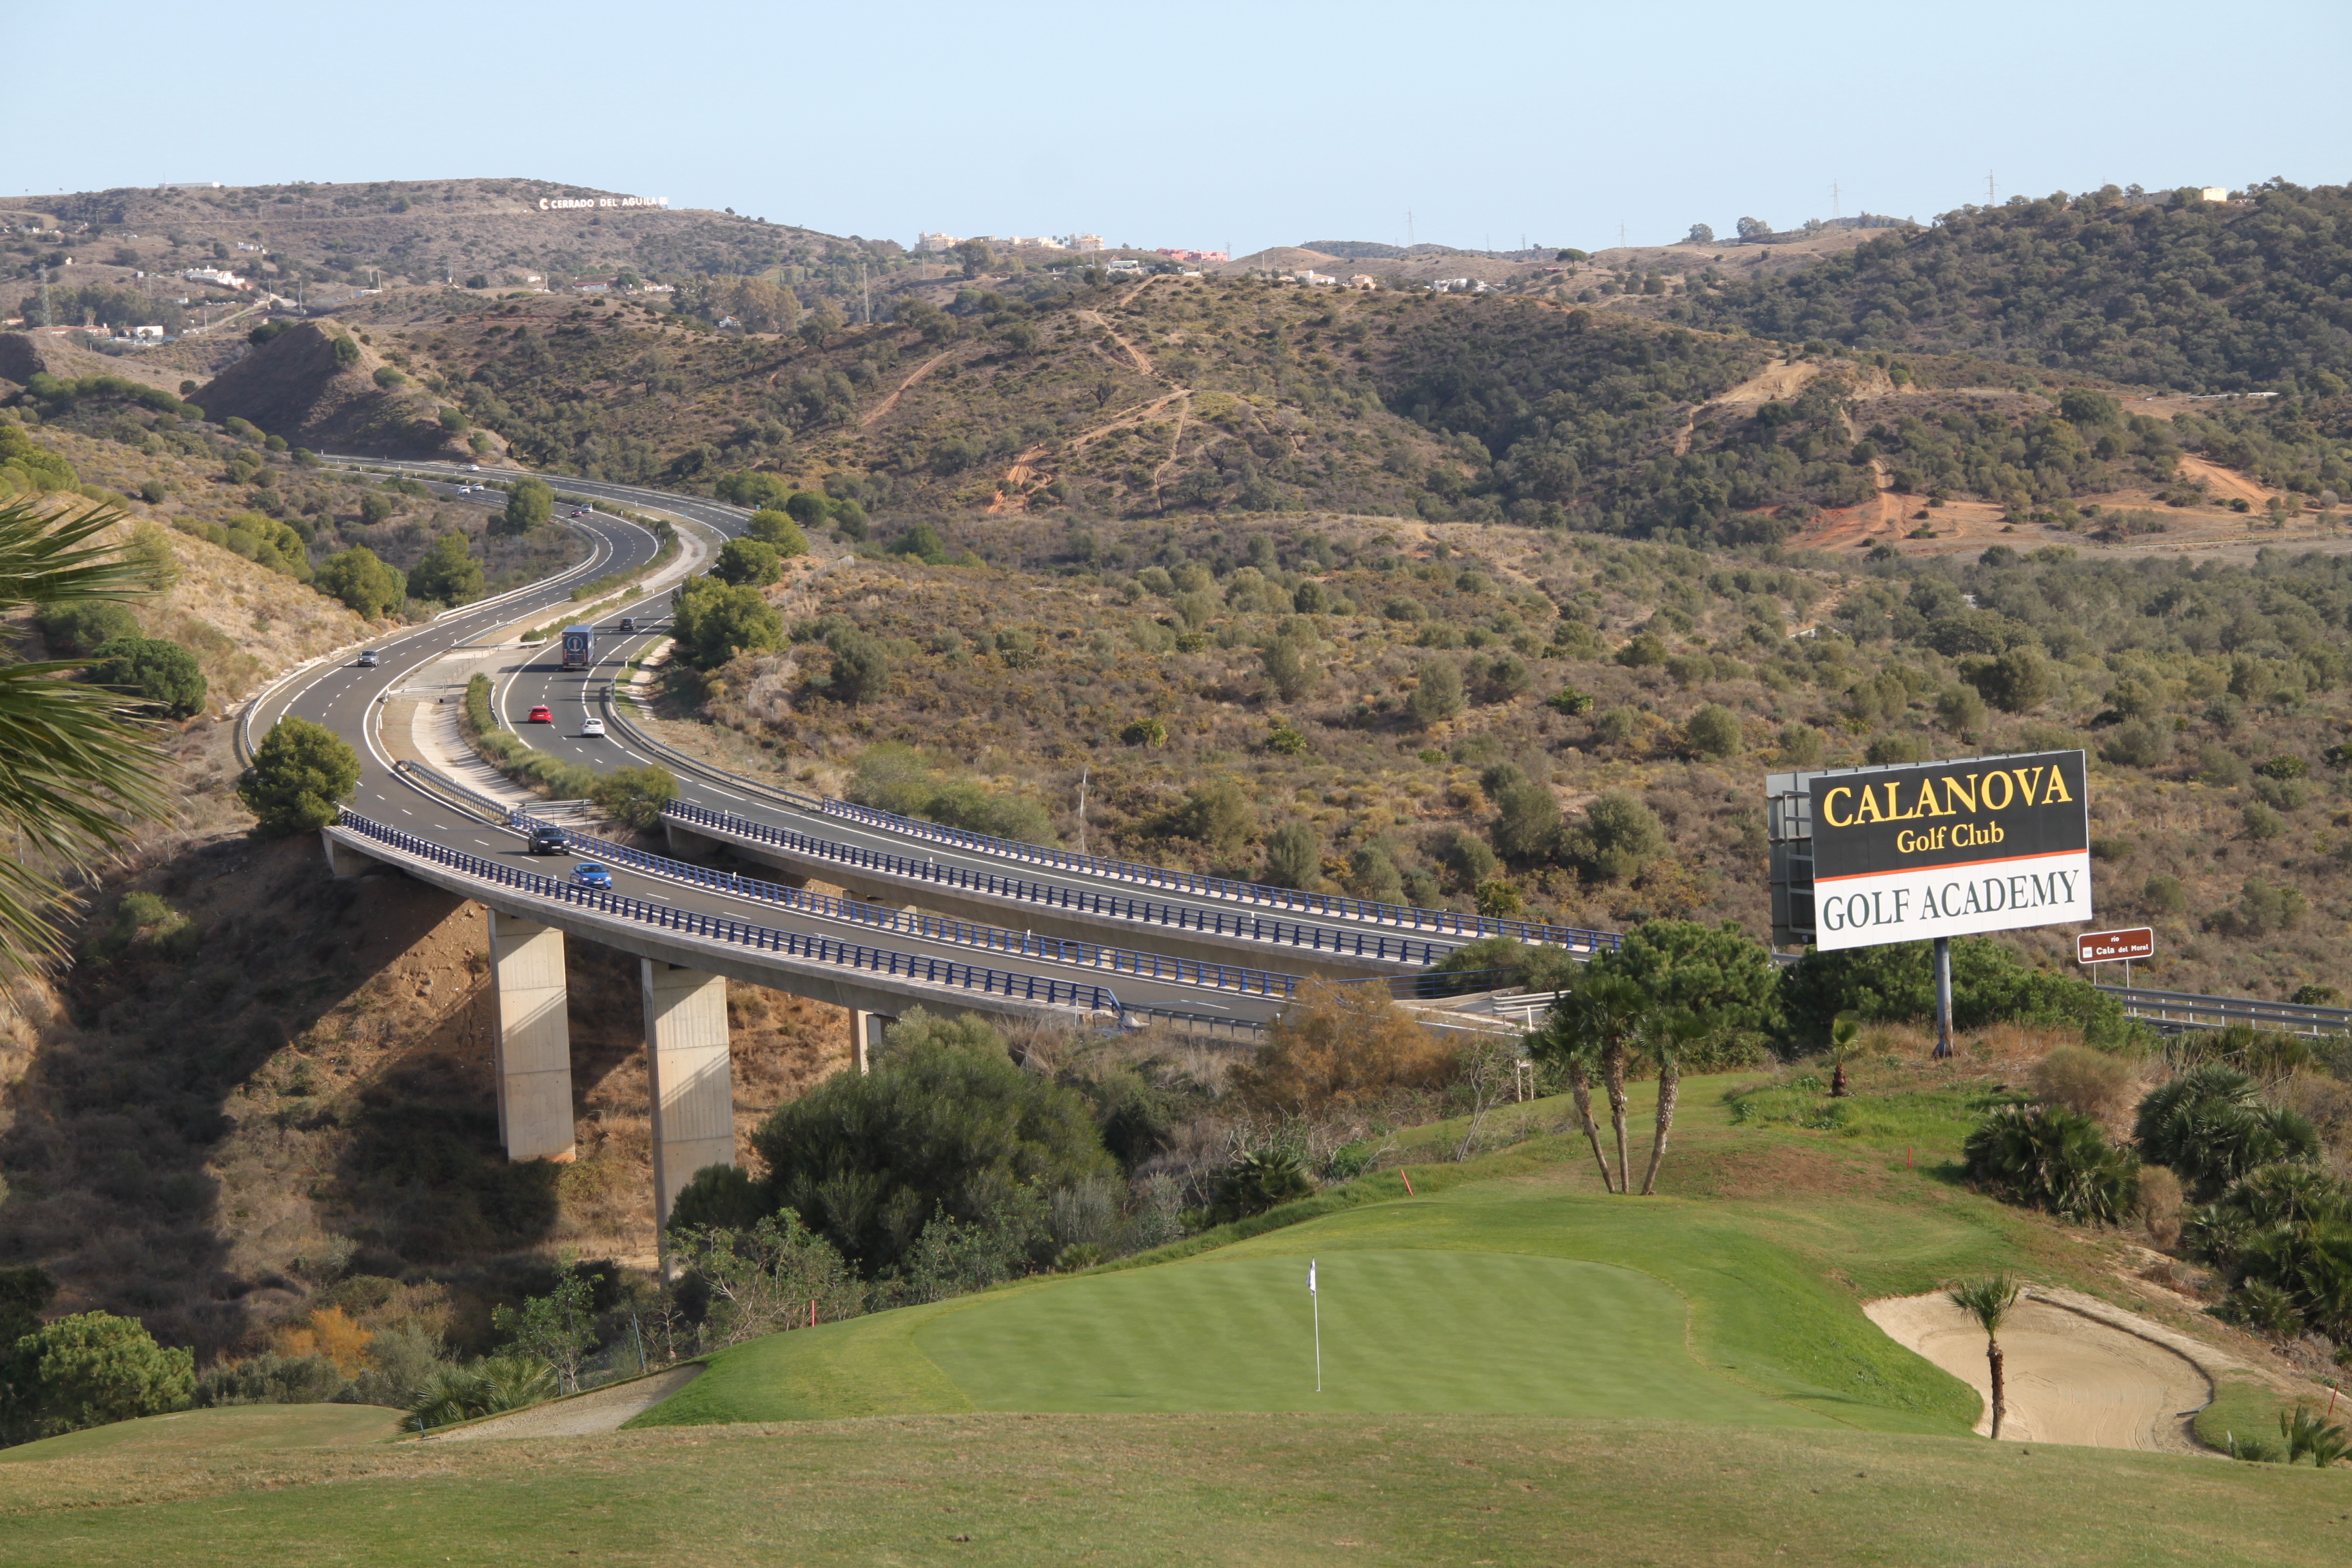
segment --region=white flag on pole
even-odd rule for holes
[[[1307,1279],[1314,1321],[1314,1342],[1317,1394],[1322,1393],[1322,1373],[1320,1362],[1319,1295],[1317,1286],[1317,1268],[1315,1260],[1311,1258]]]

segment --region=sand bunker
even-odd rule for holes
[[[696,1363],[525,1410],[434,1437],[432,1441],[586,1436],[614,1431],[630,1418],[653,1407],[698,1376],[703,1368]]]
[[[2021,1300],[1999,1337],[2004,1352],[2007,1405],[2001,1439],[2210,1455],[2189,1433],[2189,1416],[2211,1399],[2213,1385],[2192,1354],[2203,1347],[2169,1348],[2181,1338],[2154,1324],[2123,1326],[2132,1316],[2099,1302],[2074,1308],[2060,1304],[2061,1292],[2033,1291]],[[1990,1377],[1984,1331],[1940,1293],[1869,1302],[1864,1310],[1888,1336],[1976,1388],[1985,1403],[1975,1430],[1990,1431]],[[2227,1364],[2227,1358],[2200,1353],[2205,1366]]]

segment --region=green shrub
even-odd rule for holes
[[[42,606],[37,614],[37,623],[53,652],[61,657],[87,655],[110,640],[141,636],[139,623],[131,610],[122,604],[106,601],[79,601]]]
[[[1300,889],[1312,889],[1320,881],[1322,851],[1319,838],[1311,824],[1295,820],[1277,828],[1266,837],[1266,861],[1262,879],[1268,885]]]
[[[586,795],[619,821],[643,832],[659,825],[663,809],[677,796],[679,782],[667,769],[656,765],[615,769],[597,774]]]
[[[328,557],[318,568],[315,585],[364,617],[373,619],[384,616],[404,601],[408,586],[404,575],[363,546],[355,546]]]
[[[1620,789],[1604,791],[1588,805],[1582,824],[1562,834],[1563,851],[1584,864],[1601,880],[1613,882],[1629,879],[1664,853],[1667,842],[1664,827],[1654,811],[1632,793]]]
[[[13,1430],[26,1437],[47,1436],[185,1408],[195,1394],[192,1352],[159,1346],[141,1322],[99,1310],[62,1318],[17,1341],[8,1360],[6,1377]]]
[[[1413,721],[1425,729],[1458,717],[1465,710],[1465,701],[1461,668],[1448,660],[1428,659],[1418,666],[1418,683],[1407,700],[1406,708]]]
[[[2316,1130],[2299,1112],[2262,1103],[2259,1084],[2246,1073],[2221,1062],[2207,1062],[2149,1092],[2138,1105],[2134,1137],[2144,1158],[2171,1169],[2193,1193],[2210,1196],[2255,1168],[2285,1161],[2309,1161],[2320,1148]]]
[[[725,584],[760,588],[779,581],[783,574],[780,555],[774,547],[756,538],[740,538],[728,541],[721,548],[709,574]]]
[[[808,554],[809,543],[801,527],[787,512],[774,510],[763,510],[755,513],[745,529],[745,537],[770,545],[780,558],[790,558]]]
[[[483,566],[472,554],[464,534],[453,531],[439,535],[405,578],[407,596],[450,605],[463,605],[481,596],[487,586]]]
[[[2096,1120],[2089,1116],[2057,1106],[2008,1107],[1998,1108],[1969,1133],[1964,1144],[1965,1172],[1970,1182],[2007,1202],[2043,1209],[2070,1219],[2112,1223],[2127,1214],[2138,1196],[2137,1161],[2109,1142]]]
[[[827,638],[833,654],[826,689],[830,695],[845,703],[856,704],[880,696],[887,685],[890,672],[887,657],[879,640],[861,631],[847,631]]]
[[[207,680],[194,656],[175,641],[123,636],[96,648],[82,678],[93,684],[124,690],[161,708],[174,719],[186,719],[205,710],[207,694]]]
[[[674,632],[691,663],[704,668],[713,668],[746,652],[762,652],[782,646],[785,629],[781,616],[757,588],[729,584],[708,576],[689,579],[672,593]]]
[[[1741,721],[1729,710],[1718,704],[1707,704],[1699,709],[1685,725],[1685,740],[1692,750],[1701,755],[1716,758],[1732,756],[1742,748],[1743,733]]]
[[[1023,1070],[1010,1060],[1001,1036],[978,1022],[946,1030],[918,1007],[902,1017],[867,1075],[837,1075],[772,1113],[751,1140],[770,1172],[765,1183],[772,1205],[793,1210],[871,1278],[906,1258],[919,1237],[940,1219],[984,1224],[1022,1188],[1047,1190],[1116,1172],[1084,1100],[1073,1090]]]
[[[254,762],[242,774],[236,788],[239,797],[257,818],[258,830],[266,834],[288,834],[323,827],[336,820],[341,800],[355,787],[361,768],[356,752],[331,731],[314,722],[290,716],[279,719],[257,748]]]
[[[498,531],[509,534],[522,534],[547,524],[552,520],[554,498],[551,489],[541,479],[528,477],[516,481],[508,491],[503,510],[495,526]]]
[[[1781,975],[1786,1042],[1803,1049],[1818,1048],[1836,1015],[1852,1011],[1861,1021],[1908,1022],[1934,1016],[1932,942],[1885,944],[1835,952],[1809,952]],[[1981,938],[1956,938],[1950,946],[1955,1027],[1972,1030],[2002,1021],[2079,1027],[2089,1045],[2113,1047],[2140,1037],[2145,1027],[2126,1019],[2120,1002],[2081,979],[2026,967],[2010,950]]]

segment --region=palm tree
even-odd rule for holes
[[[1998,1441],[2005,1412],[2005,1392],[2003,1358],[1997,1334],[2019,1300],[2021,1286],[2004,1272],[1962,1282],[1950,1288],[1947,1294],[1953,1304],[1976,1320],[1987,1333],[1991,1396],[1990,1438]]]
[[[1557,1000],[1544,1030],[1529,1039],[1530,1053],[1560,1061],[1567,1068],[1583,1127],[1610,1192],[1621,1194],[1631,1191],[1627,1152],[1625,1078],[1632,1039],[1652,1005],[1645,993],[1628,978],[1586,972],[1572,990]],[[1597,1069],[1609,1097],[1617,1158],[1614,1175],[1601,1151],[1591,1106],[1591,1075]]]
[[[1830,1093],[1834,1098],[1846,1096],[1845,1065],[1853,1051],[1860,1031],[1860,1022],[1852,1013],[1842,1013],[1832,1020],[1831,1027],[1831,1047],[1833,1064],[1833,1075]]]
[[[1591,1093],[1593,1074],[1601,1068],[1610,1041],[1620,1037],[1630,1025],[1622,996],[1606,977],[1587,975],[1576,988],[1558,997],[1543,1027],[1528,1037],[1528,1053],[1537,1059],[1558,1062],[1566,1071],[1582,1129],[1591,1148],[1606,1190],[1613,1194],[1621,1190],[1600,1143],[1598,1126],[1592,1112]]]
[[[1717,1021],[1705,1014],[1681,1009],[1666,1009],[1654,1012],[1644,1020],[1640,1037],[1642,1050],[1656,1063],[1659,1072],[1654,1134],[1649,1164],[1641,1189],[1641,1195],[1653,1195],[1655,1179],[1666,1148],[1676,1107],[1683,1053],[1715,1032]]]
[[[163,779],[166,761],[152,741],[154,727],[122,693],[67,679],[85,660],[0,665],[0,820],[15,831],[15,855],[0,858],[0,962],[19,969],[66,958],[68,945],[54,917],[72,896],[47,867],[72,867],[126,842],[135,821],[163,819],[172,807]],[[131,598],[154,591],[153,567],[123,558],[117,545],[100,537],[121,515],[103,506],[60,517],[32,500],[0,505],[0,613],[26,606]]]

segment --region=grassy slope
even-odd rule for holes
[[[572,1560],[606,1563],[1284,1563],[1330,1557],[1397,1564],[1573,1561],[1951,1564],[1955,1563],[2340,1563],[2352,1475],[2156,1456],[1930,1437],[1513,1417],[973,1416],[623,1434],[614,1438],[365,1449],[158,1465],[48,1464],[11,1471],[9,1561],[25,1568],[268,1561],[496,1564]]]
[[[341,1447],[382,1441],[394,1436],[404,1418],[401,1412],[370,1405],[309,1405],[230,1406],[182,1412],[100,1426],[0,1450],[0,1464],[37,1464],[51,1461],[156,1459],[243,1451]]]
[[[719,1355],[708,1374],[642,1418],[640,1425],[1014,1408],[1034,1410],[1314,1408],[1297,1380],[1307,1342],[1302,1259],[1328,1260],[1334,1404],[1364,1410],[1513,1410],[1950,1432],[1974,1419],[1976,1400],[1956,1382],[1892,1346],[1859,1313],[1858,1300],[1929,1288],[1941,1277],[2022,1260],[2007,1215],[1926,1173],[1893,1175],[1902,1141],[1955,1142],[1958,1123],[1927,1108],[1874,1135],[1835,1140],[1731,1124],[1717,1080],[1694,1080],[1668,1197],[1635,1204],[1594,1193],[1578,1142],[1547,1138],[1466,1167],[1422,1169],[1410,1200],[1392,1173],[1369,1179],[1361,1205],[1205,1253],[1122,1274],[1035,1281],[985,1295],[754,1342]],[[1448,1332],[1488,1346],[1487,1364],[1465,1371]],[[1559,1358],[1545,1345],[1609,1344],[1605,1374],[1588,1353]],[[1649,1337],[1595,1327],[1641,1320]]]
[[[1956,1564],[1989,1563],[2329,1563],[2340,1562],[2352,1475],[1895,1431],[1828,1429],[1828,1417],[1953,1431],[1953,1423],[1853,1400],[1779,1399],[1777,1426],[1528,1415],[949,1414],[631,1431],[606,1438],[268,1452],[87,1454],[13,1467],[0,1501],[12,1564],[206,1563],[253,1558],[407,1563],[539,1562],[572,1555],[604,1563],[957,1562],[1286,1563],[1343,1552],[1385,1563],[1565,1561]],[[798,1358],[803,1406],[771,1415],[949,1407],[960,1391],[913,1342],[1085,1294],[1264,1268],[1279,1306],[1296,1309],[1301,1248],[1322,1259],[1336,1319],[1342,1282],[1368,1261],[1394,1258],[1401,1228],[1432,1257],[1542,1268],[1565,1253],[1637,1248],[1694,1310],[1684,1377],[1751,1410],[1782,1389],[1835,1382],[1837,1339],[1866,1331],[1851,1300],[1924,1285],[1940,1271],[2011,1262],[2040,1278],[2099,1288],[2106,1240],[1998,1209],[1952,1186],[1948,1163],[1973,1091],[1946,1075],[1867,1064],[1861,1072],[1887,1094],[1840,1133],[1732,1119],[1714,1083],[1692,1084],[1663,1202],[1601,1199],[1574,1147],[1534,1142],[1466,1165],[1412,1164],[1413,1203],[1391,1174],[1365,1183],[1370,1202],[1249,1241],[1193,1261],[1090,1276],[780,1337]],[[1607,1370],[1630,1341],[1672,1342],[1657,1326],[1603,1321],[1550,1336],[1572,1361]],[[1914,1384],[1947,1397],[1958,1386],[1929,1370]],[[735,1352],[693,1387],[724,1387]],[[1689,1244],[1660,1248],[1649,1234],[1667,1226]],[[1874,1353],[1926,1369],[1880,1339]]]

